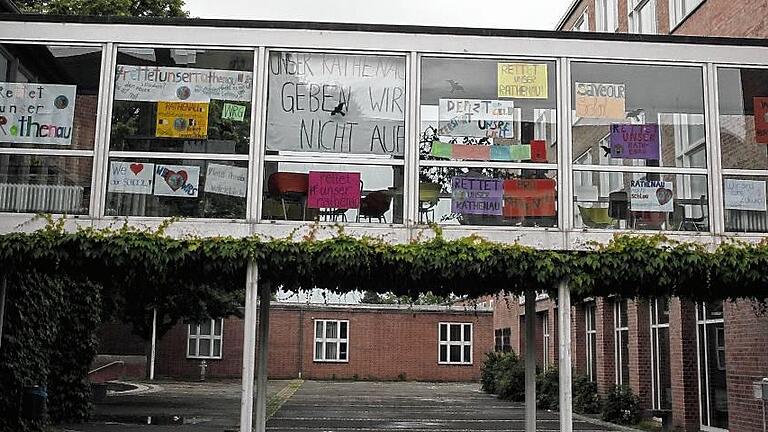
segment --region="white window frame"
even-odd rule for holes
[[[596,31],[601,32],[616,32],[618,29],[618,0],[595,0]]]
[[[550,365],[549,358],[549,345],[550,339],[549,312],[544,312],[542,319],[542,341],[543,345],[542,354],[543,356],[542,361],[543,369],[545,370],[549,369]]]
[[[621,348],[623,341],[629,337],[629,331],[628,322],[621,322],[621,304],[626,302],[627,300],[617,299],[613,302],[614,322],[614,353],[615,381],[616,385],[629,385],[628,378],[630,377],[624,377],[622,365],[623,363],[623,354]]]
[[[703,406],[705,403],[709,407],[707,411],[707,423],[711,424],[711,419],[712,403],[710,399],[709,382],[709,353],[706,348],[709,336],[707,326],[711,324],[719,324],[724,323],[724,316],[712,319],[707,319],[707,303],[696,305],[696,314],[697,370],[699,391],[698,392],[699,408],[700,428],[702,431],[715,432],[727,432],[727,429],[710,426],[704,424],[704,420]],[[702,364],[706,370],[706,375],[704,378],[707,387],[706,396],[706,401],[702,400],[702,378],[701,374],[702,370]],[[719,356],[716,360],[719,370],[725,370],[725,364],[721,368]],[[718,336],[716,331],[715,334],[716,342],[715,346],[717,351],[721,350],[717,340]],[[701,357],[701,348],[703,344],[704,348],[704,358]],[[701,340],[700,331],[702,328],[704,335],[704,340]],[[722,349],[725,350],[724,339]]]
[[[656,0],[628,0],[627,4],[628,10],[628,27],[630,33],[647,34],[657,34],[658,30],[656,10]],[[644,22],[642,19],[642,12],[646,7],[650,8],[650,14],[653,18],[651,22]]]
[[[670,32],[674,30],[679,25],[701,4],[707,0],[669,0],[669,14]]]
[[[187,329],[187,343],[185,348],[186,354],[186,358],[191,359],[222,359],[223,353],[223,344],[224,322],[223,318],[210,320],[210,334],[202,335],[200,331],[200,323],[196,323],[188,324]],[[210,355],[200,355],[200,340],[210,340],[209,348],[210,350]],[[219,355],[213,355],[214,340],[218,340],[220,344]],[[191,340],[195,340],[195,354],[190,356],[189,349],[189,345]],[[220,334],[216,336],[215,331],[217,320],[220,324]],[[192,332],[192,328],[194,325],[196,330],[194,334]]]
[[[349,320],[327,319],[313,319],[313,361],[323,363],[348,363],[350,355],[350,327]],[[325,359],[326,343],[335,343],[336,349],[336,359]],[[327,325],[330,321],[336,324],[337,334],[336,338],[331,338],[327,337]],[[344,359],[341,359],[341,344],[346,342],[346,355]],[[346,326],[346,338],[341,338],[341,325],[343,322]],[[322,323],[322,327],[321,337],[317,337],[317,327],[318,323]],[[322,343],[322,348],[319,353],[317,349],[317,343]]]
[[[593,368],[596,372],[596,350],[592,350],[592,340],[596,340],[596,326],[592,326],[592,321],[590,317],[594,318],[595,324],[596,324],[596,308],[595,304],[587,304],[585,307],[585,320],[586,346],[587,368],[587,374],[590,381],[595,383],[597,378],[595,373],[593,373]]]
[[[438,341],[438,351],[437,356],[438,364],[445,365],[473,365],[473,345],[474,339],[473,324],[464,322],[440,322],[438,325],[438,333],[437,337]],[[461,346],[461,361],[451,361],[450,350],[452,346]],[[450,328],[457,325],[460,326],[460,341],[455,341],[451,340],[451,335]],[[440,351],[442,346],[446,346],[446,361],[441,361],[440,356]],[[464,330],[466,326],[469,326],[470,332],[470,340],[468,341],[464,340]],[[446,341],[442,341],[440,335],[443,326],[446,326]],[[465,358],[464,346],[469,346],[469,359]]]
[[[658,298],[654,298],[649,303],[650,336],[651,340],[651,373],[652,371],[651,387],[652,409],[662,409],[662,394],[659,388],[661,380],[660,366],[658,368],[659,336],[659,329],[665,328],[669,329],[669,322],[665,323],[659,323],[659,305]]]
[[[581,32],[590,32],[589,25],[589,17],[587,9],[585,9],[579,19],[576,21],[572,27],[572,31]]]

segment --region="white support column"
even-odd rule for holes
[[[153,319],[152,323],[151,344],[150,362],[149,379],[154,381],[155,373],[156,347],[157,325],[157,309],[153,307]]]
[[[240,432],[251,432],[253,421],[253,394],[254,386],[256,323],[257,297],[258,273],[257,265],[253,262],[249,262],[247,269],[244,325],[243,346],[242,385],[240,417]]]
[[[536,432],[536,358],[535,335],[536,311],[536,293],[532,289],[525,292],[525,426],[525,432]]]
[[[572,432],[573,422],[572,399],[572,369],[571,346],[571,304],[569,283],[566,279],[560,282],[558,289],[558,327],[559,349],[559,396],[560,432]]]
[[[255,409],[254,432],[266,432],[266,409],[267,377],[268,349],[269,319],[269,312],[271,296],[270,284],[262,283],[259,287],[258,292],[259,308],[258,331],[258,357],[256,377],[256,398]]]

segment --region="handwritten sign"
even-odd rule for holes
[[[539,217],[556,216],[556,182],[552,179],[512,179],[510,180],[505,180],[503,185],[504,191],[504,200],[503,215],[506,217],[513,217],[534,216]]]
[[[503,193],[502,180],[489,178],[457,177],[453,177],[451,182],[452,188],[452,201],[451,208],[453,213],[481,215],[502,215],[502,207]]]
[[[525,99],[548,99],[548,87],[547,64],[511,63],[498,63],[498,72],[497,76],[498,88],[498,97]]]
[[[140,194],[149,195],[153,194],[153,188],[155,165],[152,163],[130,162],[112,161],[110,164],[110,173],[107,192]]]
[[[625,111],[626,89],[625,84],[587,83],[575,82],[575,96],[576,116],[588,118],[625,119]]]
[[[117,65],[115,80],[115,100],[152,102],[163,101],[208,102],[212,99],[249,102],[252,98],[253,77],[251,72],[207,69],[150,66]]]
[[[221,117],[223,119],[236,121],[240,122],[244,121],[244,119],[247,107],[243,105],[227,103],[224,103],[223,105]]]
[[[756,97],[753,99],[754,107],[755,131],[755,137],[756,143],[763,144],[768,144],[768,97]]]
[[[207,166],[204,189],[206,193],[210,193],[240,197],[246,197],[247,191],[248,170],[244,167],[240,167],[210,163]]]
[[[766,181],[730,179],[724,179],[724,204],[726,209],[736,210],[757,211],[765,212],[767,210],[766,201]]]
[[[468,116],[469,120],[486,120],[495,121],[499,120],[514,121],[514,101],[490,100],[468,99],[439,99],[438,105],[439,119],[446,120],[464,115]]]
[[[452,155],[452,149],[453,145],[451,144],[440,141],[433,141],[431,144],[430,154],[435,157],[446,159],[451,159]]]
[[[0,142],[66,145],[71,145],[76,97],[76,86],[70,85],[20,83],[0,82]]]
[[[267,149],[307,152],[403,155],[406,138],[404,115],[406,106],[405,61],[401,57],[370,55],[349,55],[329,53],[306,53],[274,52],[269,56],[269,94],[267,112]]]
[[[673,199],[672,182],[663,181],[631,180],[630,197],[631,211],[673,212]]]
[[[611,157],[622,159],[635,159],[658,160],[660,156],[659,129],[658,124],[644,124],[640,125],[626,124],[612,124],[610,135]]]
[[[485,161],[490,160],[490,146],[486,145],[467,145],[455,144],[453,146],[452,155],[453,159],[464,160],[474,160]]]
[[[203,139],[207,137],[209,103],[171,102],[159,101],[157,108],[157,114],[156,137],[184,138]]]
[[[161,196],[172,196],[190,198],[196,198],[198,195],[200,168],[196,166],[163,165],[159,164],[155,166],[154,191],[154,195]]]
[[[309,171],[309,177],[308,208],[350,209],[359,208],[361,199],[360,173],[354,172],[327,172]]]

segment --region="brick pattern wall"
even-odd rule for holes
[[[699,425],[697,357],[695,303],[677,298],[671,298],[670,303],[670,363],[672,394],[673,426],[682,431],[699,431]]]
[[[596,340],[597,350],[596,354],[598,391],[602,394],[604,394],[611,390],[615,384],[615,366],[614,343],[614,328],[612,303],[611,299],[599,298],[595,300]]]
[[[706,0],[676,28],[672,30],[672,34],[690,35],[768,38],[768,3],[764,0]],[[665,17],[668,24],[668,17],[659,16],[659,20]],[[668,12],[668,8],[659,8]]]
[[[633,391],[639,398],[643,409],[650,410],[652,406],[651,369],[650,324],[649,303],[645,300],[628,300],[628,325],[630,384]]]

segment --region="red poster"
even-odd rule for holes
[[[490,160],[490,146],[484,145],[473,145],[453,144],[452,155],[453,159],[468,160],[475,160],[486,161]]]
[[[768,97],[754,97],[753,101],[754,105],[755,133],[755,137],[756,143],[764,144],[768,144]]]
[[[547,162],[547,154],[546,141],[542,140],[533,140],[530,142],[531,150],[531,162]]]
[[[309,186],[307,208],[323,208],[346,209],[359,208],[361,196],[360,189],[360,172],[327,172],[309,171]]]
[[[556,183],[554,179],[514,179],[504,181],[504,198],[503,217],[540,216],[556,216]]]

